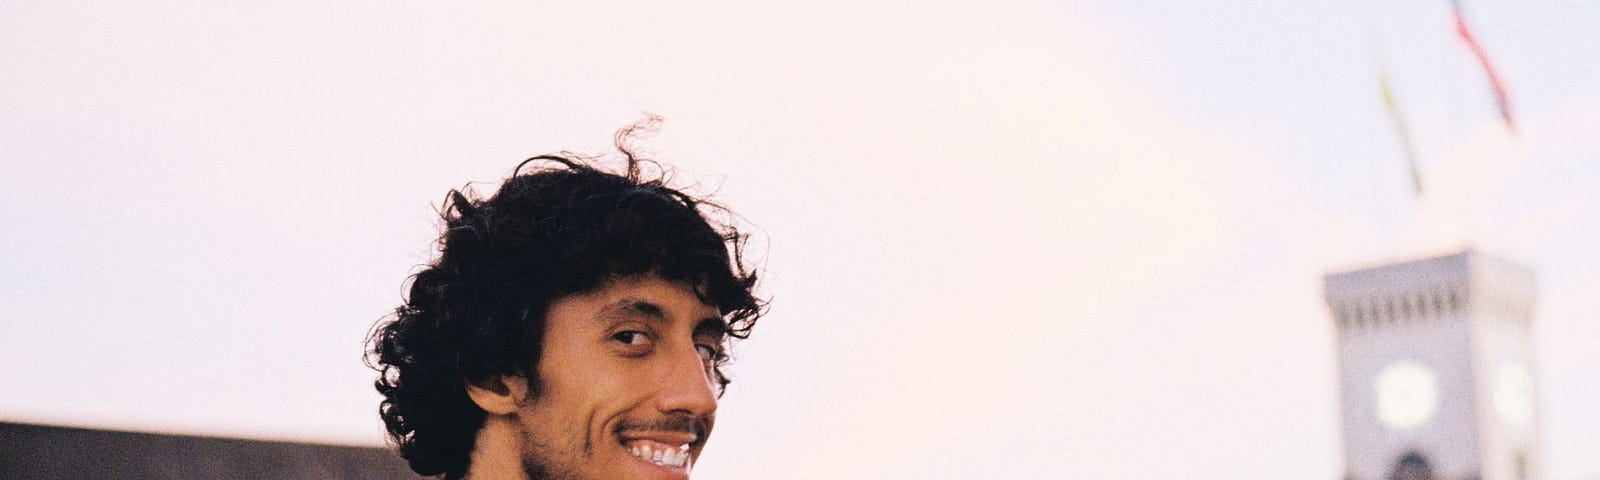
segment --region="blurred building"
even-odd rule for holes
[[[1324,278],[1326,299],[1336,325],[1341,387],[1343,439],[1346,477],[1353,480],[1424,479],[1457,480],[1524,480],[1541,478],[1537,410],[1532,369],[1534,358],[1531,323],[1536,291],[1533,274],[1526,268],[1471,250],[1462,253],[1329,275]]]
[[[397,479],[417,478],[400,458],[385,448],[344,446],[99,430],[0,422],[0,478],[53,480],[58,479],[120,479],[124,480],[189,479]]]

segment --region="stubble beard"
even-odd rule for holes
[[[581,480],[581,477],[577,474],[559,467],[545,455],[546,446],[539,443],[537,437],[524,425],[519,428],[521,447],[520,463],[525,474],[529,480]]]

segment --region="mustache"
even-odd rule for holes
[[[621,421],[616,425],[614,433],[620,434],[627,431],[642,432],[671,432],[692,434],[703,441],[708,428],[709,421],[705,418],[679,414],[653,420],[632,420],[626,419]]]

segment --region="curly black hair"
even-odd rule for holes
[[[390,439],[417,474],[457,480],[465,474],[485,412],[470,400],[464,385],[507,374],[530,379],[532,394],[537,395],[537,363],[542,346],[546,311],[553,301],[566,296],[593,291],[618,278],[647,274],[692,287],[701,300],[720,309],[729,325],[729,341],[747,338],[765,309],[765,301],[755,295],[757,275],[743,260],[748,235],[738,232],[727,209],[667,186],[667,174],[658,164],[636,158],[626,143],[638,125],[620,131],[615,144],[626,158],[626,171],[616,175],[590,165],[595,159],[568,154],[536,156],[521,163],[490,198],[474,198],[470,191],[450,190],[441,210],[445,228],[438,242],[439,256],[410,278],[409,294],[393,314],[378,322],[368,338],[367,363],[380,374],[374,385],[384,398],[379,409]],[[730,382],[721,372],[729,357],[719,353],[714,374],[720,391]],[[643,165],[655,165],[654,179],[641,179]]]

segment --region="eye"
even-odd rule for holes
[[[704,362],[709,363],[718,358],[718,351],[716,347],[705,345],[695,345],[700,358]]]
[[[615,334],[610,338],[628,346],[644,346],[650,344],[650,338],[645,332],[637,331],[623,331]]]

